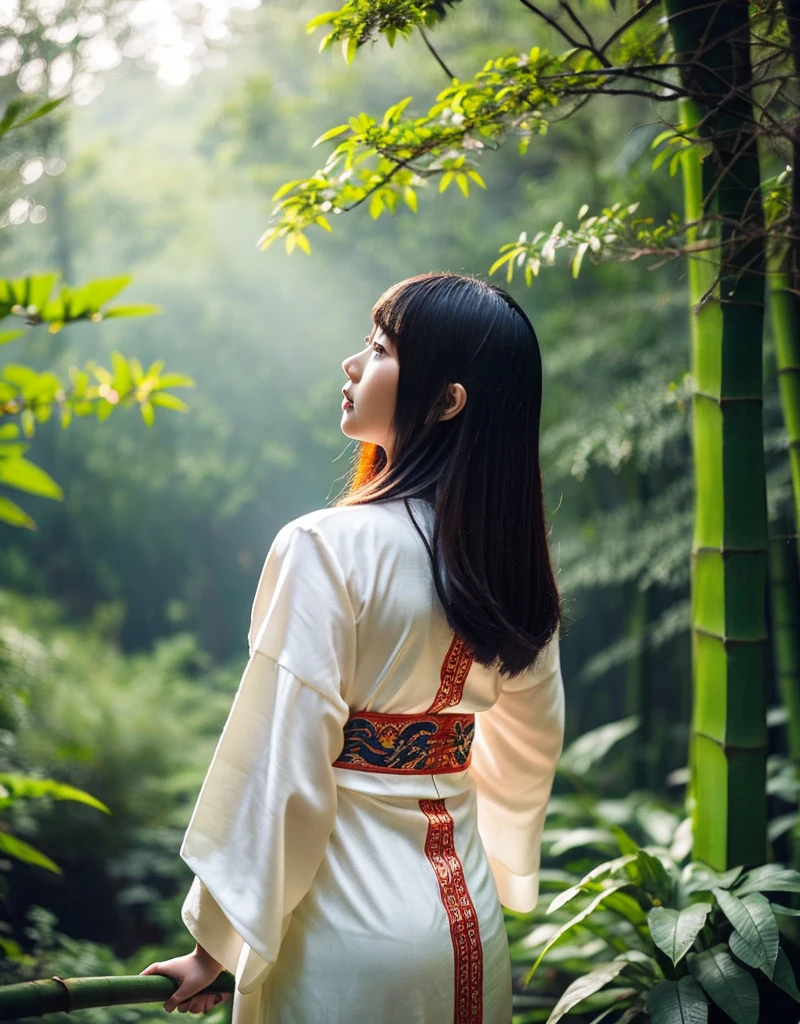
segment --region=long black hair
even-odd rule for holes
[[[522,309],[504,290],[476,279],[443,272],[412,277],[389,288],[372,309],[373,322],[395,343],[399,361],[397,401],[392,427],[392,461],[388,463],[383,447],[361,442],[341,506],[402,498],[426,498],[434,507],[434,526],[429,550],[436,589],[451,628],[467,642],[476,661],[513,677],[530,667],[559,626],[561,615],[559,595],[549,555],[539,458],[539,430],[542,390],[541,356],[535,331]],[[468,393],[465,407],[451,419],[438,421],[446,403],[448,384],[460,382]]]

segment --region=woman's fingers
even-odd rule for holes
[[[179,1012],[184,1013],[188,1012],[194,1014],[206,1013],[213,1009],[221,1000],[219,994],[204,994],[195,996],[190,999],[184,1001],[178,1005]]]

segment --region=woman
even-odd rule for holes
[[[537,903],[540,836],[563,735],[563,695],[558,653],[559,598],[548,554],[538,451],[542,364],[535,333],[523,311],[504,291],[474,279],[432,273],[396,284],[377,301],[365,349],[346,359],[342,431],[362,444],[349,491],[337,506],[307,514],[281,529],[267,556],[253,605],[249,661],[186,834],[180,854],[197,875],[183,907],[183,920],[198,943],[194,952],[143,971],[170,975],[180,984],[164,1008],[204,1012],[216,997],[196,994],[225,968],[236,975],[233,1024],[508,1024],[511,1017],[511,973],[501,905],[525,913]]]

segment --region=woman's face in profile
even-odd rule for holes
[[[344,434],[353,439],[379,445],[389,454],[390,430],[395,411],[399,376],[399,364],[395,344],[376,326],[365,340],[365,348],[344,360],[342,366],[348,380],[342,390],[344,395],[341,429]]]

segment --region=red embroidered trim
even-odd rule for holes
[[[465,682],[473,661],[473,654],[463,639],[456,635],[451,643],[440,670],[440,685],[435,698],[427,713],[435,713],[445,708],[458,704],[462,699]]]
[[[482,948],[477,914],[466,884],[462,865],[455,849],[453,818],[447,810],[443,799],[418,801],[421,809],[428,819],[428,827],[425,844],[425,853],[436,874],[442,902],[448,917],[454,952],[454,1011],[453,1024],[481,1024],[483,1013],[482,995],[483,977]]]

